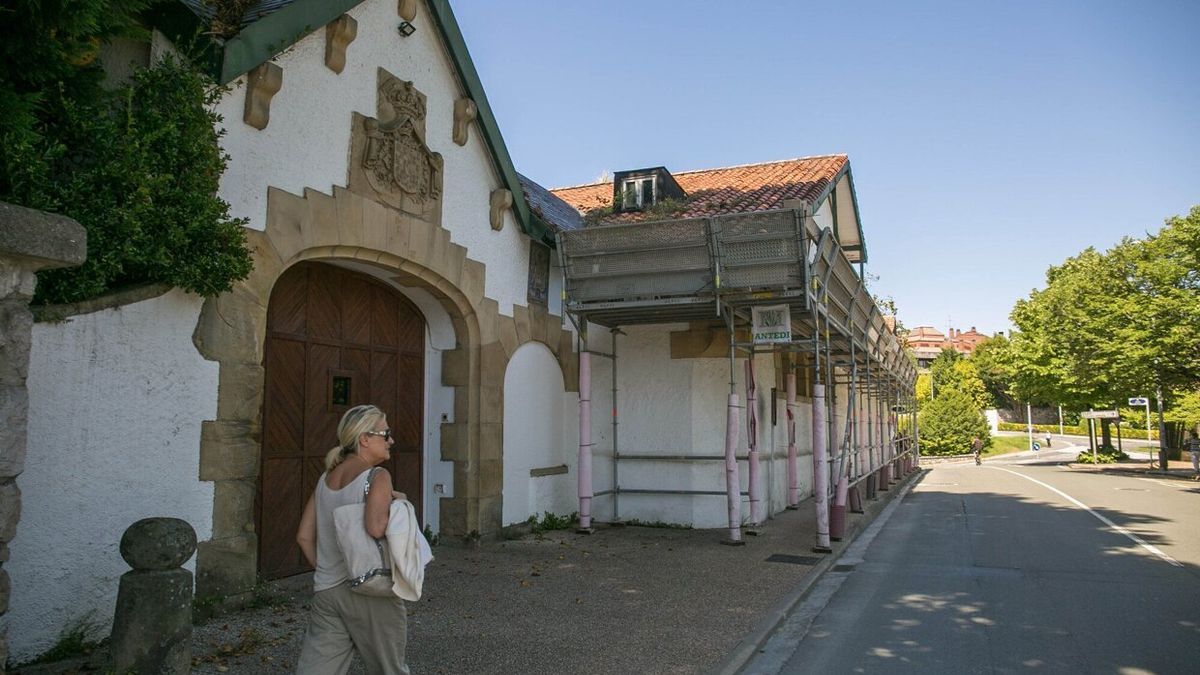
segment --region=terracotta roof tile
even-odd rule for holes
[[[650,219],[700,217],[783,208],[783,201],[790,199],[816,200],[848,162],[847,155],[837,154],[723,168],[672,173],[673,177],[688,195],[680,210],[667,215],[660,212],[628,212],[602,217],[604,222],[633,222]],[[584,214],[595,209],[611,207],[614,185],[610,182],[554,189],[551,192]]]

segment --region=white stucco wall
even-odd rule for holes
[[[27,468],[17,481],[22,491],[22,517],[6,568],[12,579],[12,601],[5,619],[13,658],[20,661],[52,647],[61,631],[83,620],[95,621],[102,637],[110,626],[120,575],[130,570],[119,554],[119,539],[126,528],[138,519],[154,516],[179,517],[192,524],[200,541],[211,537],[213,483],[198,481],[200,420],[215,418],[218,364],[202,359],[191,340],[203,300],[179,291],[122,307],[76,316],[59,323],[34,324],[28,381],[29,411]]]
[[[406,38],[397,34],[397,3],[393,0],[369,0],[348,11],[358,22],[356,39],[348,46],[344,71],[336,74],[324,65],[325,31],[317,29],[274,60],[283,70],[283,87],[272,99],[269,125],[261,131],[242,122],[246,77],[238,78],[217,108],[224,119],[226,134],[221,143],[231,157],[220,184],[220,196],[231,204],[232,216],[248,218],[251,229],[265,229],[268,185],[300,195],[307,187],[328,193],[347,182],[352,112],[375,118],[378,67],[410,82],[427,97],[426,139],[430,149],[444,158],[442,225],[452,232],[452,241],[467,248],[469,257],[486,265],[485,295],[498,301],[501,314],[511,315],[513,303],[526,304],[528,243],[509,212],[501,232],[492,231],[489,221],[489,193],[501,185],[476,125],[472,125],[465,147],[452,143],[453,102],[463,96],[440,43],[437,29],[422,2],[415,22],[416,33]]]
[[[568,442],[568,430],[578,429],[577,395],[564,392],[564,380],[556,358],[545,345],[533,342],[521,346],[511,357],[504,378],[503,444],[504,449],[503,524],[508,525],[523,522],[533,515],[540,516],[546,511],[563,516],[577,510],[577,442]],[[536,477],[529,475],[531,470],[565,465],[567,473]]]

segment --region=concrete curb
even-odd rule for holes
[[[805,597],[816,583],[828,572],[854,542],[894,499],[908,491],[903,489],[923,475],[927,470],[919,469],[892,485],[887,492],[878,492],[884,497],[866,505],[865,517],[857,519],[841,542],[833,542],[833,552],[827,554],[804,577],[796,587],[765,612],[764,617],[734,646],[726,660],[711,671],[711,675],[736,675],[766,642],[778,627]]]

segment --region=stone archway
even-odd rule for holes
[[[400,285],[421,288],[437,299],[449,315],[457,340],[456,348],[443,353],[442,384],[455,389],[454,419],[441,427],[441,459],[454,462],[454,497],[441,500],[442,534],[453,537],[475,532],[488,536],[500,530],[503,477],[503,380],[508,359],[524,341],[536,340],[545,343],[560,361],[568,390],[577,391],[577,362],[572,356],[572,334],[561,328],[561,319],[540,308],[514,307],[514,317],[500,316],[496,300],[484,296],[485,265],[467,257],[465,248],[451,242],[448,230],[343,188],[335,188],[332,196],[310,189],[302,197],[274,188],[268,190],[266,231],[246,230],[255,265],[251,275],[232,290],[205,303],[192,340],[203,357],[220,363],[217,419],[202,423],[199,479],[214,482],[213,536],[198,547],[197,594],[226,595],[250,589],[257,580],[257,539],[253,520],[260,458],[264,377],[263,362],[267,307],[273,285],[286,268],[305,260],[355,261],[383,270]]]

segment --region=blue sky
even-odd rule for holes
[[[592,182],[605,171],[660,165],[679,171],[845,152],[851,159],[869,253],[867,272],[877,295],[894,297],[904,324],[1008,331],[1011,305],[1044,283],[1045,269],[1089,246],[1108,248],[1125,236],[1140,236],[1200,202],[1200,1],[896,2],[737,2],[454,0],[453,6],[517,169],[549,188]]]

